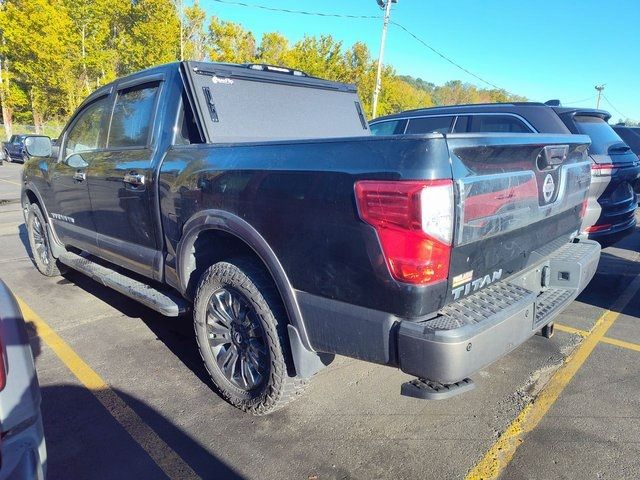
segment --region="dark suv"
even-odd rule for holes
[[[631,149],[640,159],[640,126],[613,125],[612,127],[614,130]]]
[[[572,133],[589,135],[592,142],[589,148],[592,178],[587,209],[582,226],[582,235],[606,245],[613,244],[634,230],[636,224],[635,215],[637,204],[636,192],[640,189],[640,160],[607,122],[611,116],[607,111],[585,108],[563,108],[557,100],[544,103],[527,102],[461,105],[420,109],[378,118],[370,122],[371,131],[376,135],[439,133],[528,133],[532,132],[565,134]]]

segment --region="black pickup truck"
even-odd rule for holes
[[[24,166],[22,200],[34,263],[41,273],[53,277],[69,266],[169,317],[191,312],[202,358],[219,392],[233,405],[255,414],[269,413],[296,397],[311,377],[337,354],[399,368],[417,378],[402,385],[401,393],[420,398],[443,398],[473,387],[468,376],[506,354],[538,332],[551,335],[553,318],[582,291],[596,270],[601,247],[593,241],[576,241],[589,187],[588,137],[575,135],[511,134],[437,134],[372,137],[354,86],[308,77],[302,72],[262,65],[238,65],[184,62],[161,66],[126,77],[97,90],[77,109],[54,147],[46,137],[29,137],[25,143],[30,158]]]

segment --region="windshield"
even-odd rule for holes
[[[595,155],[618,154],[623,154],[628,152],[629,148],[615,132],[607,122],[600,117],[576,115],[574,119],[577,128],[580,133],[588,135],[591,139],[592,143],[589,149],[590,153]]]

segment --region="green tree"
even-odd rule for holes
[[[4,37],[3,54],[17,80],[26,86],[26,91],[32,111],[33,121],[37,131],[41,131],[42,125],[46,117],[66,114],[73,106],[74,81],[73,74],[74,56],[73,45],[76,41],[72,21],[62,0],[15,0],[5,2],[0,17],[0,28]]]
[[[334,40],[331,35],[324,35],[319,37],[314,37],[306,36],[294,45],[289,54],[289,60],[292,67],[303,71],[311,75],[338,81],[345,81],[347,78],[347,69],[342,51],[342,42]]]
[[[251,63],[255,61],[256,53],[256,42],[252,33],[246,30],[239,24],[218,19],[218,17],[212,16],[209,27],[209,56],[212,61],[220,62],[243,63]]]
[[[185,20],[184,31],[184,60],[190,60],[203,61],[206,57],[207,36],[205,31],[206,13],[200,6],[198,0],[195,0],[192,6],[185,8],[184,13]]]
[[[117,37],[117,50],[116,73],[120,76],[156,65],[177,60],[179,56],[180,40],[180,21],[176,9],[170,0],[131,0],[127,10],[122,12],[121,30]]]
[[[263,33],[256,60],[256,62],[286,67],[292,66],[289,60],[290,52],[290,48],[288,40],[281,34],[277,32]]]

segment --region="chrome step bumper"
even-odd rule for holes
[[[586,286],[595,274],[600,256],[600,245],[592,240],[578,243],[569,243],[557,250],[543,261],[518,275],[490,286],[443,308],[434,319],[422,322],[402,321],[398,329],[398,355],[401,370],[409,374],[446,384],[458,382],[510,352],[552,321]],[[546,267],[548,276],[547,287],[538,287],[541,270]]]

